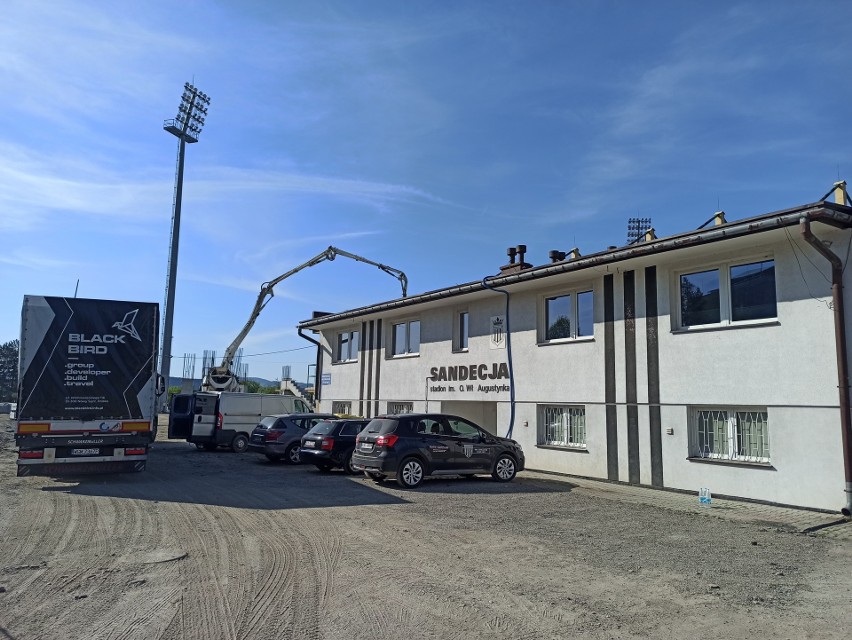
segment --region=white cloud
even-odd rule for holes
[[[76,265],[74,262],[54,259],[38,253],[7,248],[0,255],[0,264],[41,271],[61,270],[66,270]]]

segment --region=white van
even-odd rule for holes
[[[311,412],[310,406],[303,399],[288,395],[242,393],[236,392],[198,392],[173,396],[169,413],[169,439],[184,439],[200,448],[212,450],[224,445],[238,454],[247,450],[251,432],[264,415]]]

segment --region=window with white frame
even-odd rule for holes
[[[537,445],[545,445],[586,448],[586,423],[584,406],[554,405],[541,405],[539,409],[539,424],[537,438]]]
[[[392,334],[391,338],[392,346],[392,356],[415,354],[419,353],[420,345],[420,321],[417,320],[405,322],[392,325]]]
[[[351,402],[345,401],[332,401],[332,413],[339,415],[351,415]]]
[[[336,362],[344,362],[357,361],[358,357],[359,343],[359,331],[340,332],[337,337],[336,354]]]
[[[750,263],[728,264],[701,271],[679,274],[680,308],[680,328],[714,325],[724,325],[777,318],[776,290],[774,260],[769,259]]]
[[[594,333],[594,299],[592,290],[565,293],[554,296],[544,298],[543,305],[543,318],[542,337],[544,342],[593,337]]]
[[[766,463],[770,461],[770,452],[768,426],[768,412],[764,409],[718,407],[720,408],[694,408],[692,412],[693,448],[692,457],[745,462]]]
[[[458,313],[456,317],[455,340],[454,349],[457,351],[467,351],[469,343],[469,312],[463,311]]]
[[[411,413],[413,412],[413,402],[388,402],[387,413],[393,415]]]

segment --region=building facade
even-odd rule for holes
[[[849,410],[845,334],[850,325],[843,314],[845,267],[852,236],[852,213],[843,189],[841,203],[820,202],[730,223],[719,213],[708,227],[667,238],[655,238],[652,229],[639,242],[587,256],[551,252],[551,263],[533,268],[519,251],[496,275],[474,282],[302,321],[298,330],[319,345],[316,392],[319,410],[370,417],[385,413],[439,411],[463,416],[502,436],[508,433],[524,447],[527,468],[692,492],[706,486],[715,494],[828,510],[848,509],[852,490],[849,467]]]

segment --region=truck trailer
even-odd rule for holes
[[[150,444],[157,435],[157,399],[164,391],[163,381],[156,368],[158,348],[159,305],[154,303],[26,295],[23,304],[20,342],[16,440],[18,448],[17,475],[62,475],[103,472],[141,471],[145,469]]]

